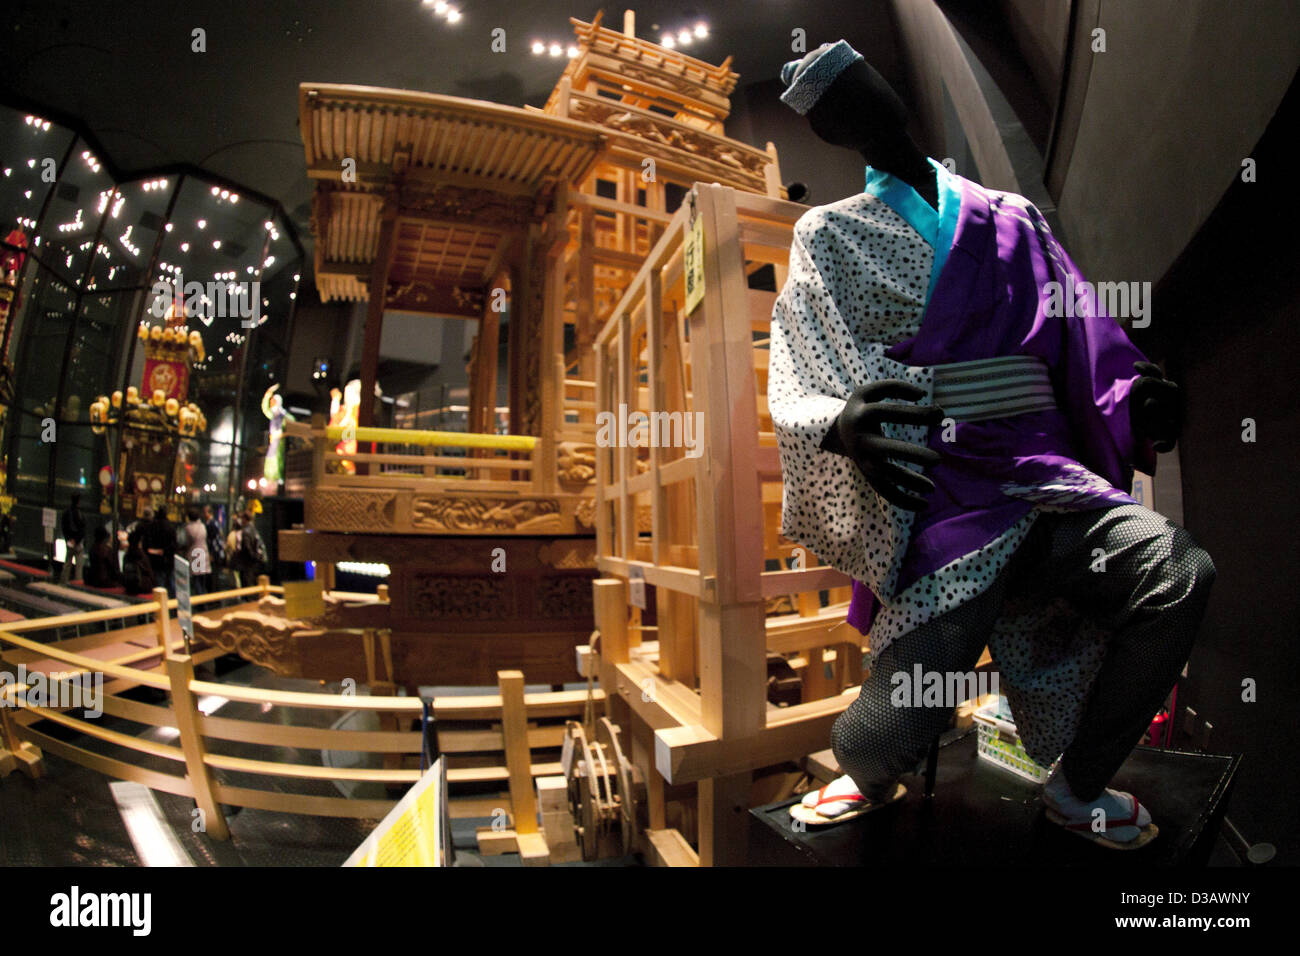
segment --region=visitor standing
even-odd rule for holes
[[[86,523],[79,510],[80,492],[72,492],[69,506],[62,515],[62,531],[65,544],[65,557],[60,575],[60,584],[66,584],[81,573],[84,554]]]
[[[185,539],[184,555],[190,566],[191,594],[196,595],[207,594],[210,590],[212,564],[209,550],[206,525],[201,519],[200,511],[193,507],[187,510],[187,522],[184,527]]]

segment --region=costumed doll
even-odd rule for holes
[[[1089,288],[1037,209],[1021,196],[985,189],[924,156],[905,131],[906,111],[893,89],[843,40],[785,66],[783,101],[807,118],[821,139],[858,151],[867,160],[865,192],[806,212],[795,226],[788,277],[773,311],[769,400],[785,478],[782,531],[855,580],[847,621],[869,638],[873,666],[857,697],[832,726],[832,750],[846,775],[804,798],[791,815],[818,825],[857,816],[903,796],[899,776],[914,769],[951,718],[951,708],[890,699],[900,673],[970,674],[987,643],[1026,750],[1042,766],[1054,766],[1042,794],[1051,821],[1112,848],[1141,847],[1158,831],[1136,797],[1106,787],[1152,720],[1187,660],[1215,576],[1212,561],[1185,531],[1128,496],[1134,467],[1153,474],[1156,451],[1171,448],[1181,427],[1180,392],[1130,343],[1116,320],[1088,309],[1054,310],[1051,289]]]
[[[355,434],[359,418],[361,383],[359,379],[353,379],[346,383],[344,392],[340,392],[337,388],[331,388],[330,426],[342,429],[344,434],[334,448],[339,455],[354,455],[358,452]],[[343,459],[338,462],[340,470],[349,474],[356,474],[356,465],[352,460]]]
[[[284,408],[282,396],[276,393],[280,385],[276,384],[269,387],[264,394],[262,401],[262,410],[269,422],[269,438],[264,467],[264,477],[274,489],[283,481],[285,452],[284,431],[285,424],[294,421],[293,416]]]

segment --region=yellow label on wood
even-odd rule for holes
[[[309,619],[322,616],[325,611],[321,579],[309,581],[293,581],[284,583],[285,616],[287,620]]]
[[[684,251],[684,278],[686,287],[685,314],[691,314],[703,298],[705,281],[704,270],[704,239],[702,218],[696,214],[689,228]]]

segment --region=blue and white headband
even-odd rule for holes
[[[801,115],[806,115],[840,74],[854,63],[863,59],[862,55],[852,48],[844,39],[832,44],[823,44],[812,59],[805,58],[786,63],[781,70],[781,78],[788,88],[781,94],[780,99]],[[806,59],[806,65],[799,69]]]

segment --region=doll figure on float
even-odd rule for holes
[[[264,478],[272,488],[277,488],[283,482],[285,451],[284,429],[286,424],[295,421],[293,417],[284,407],[282,396],[276,393],[280,385],[276,384],[269,387],[264,394],[262,401],[262,411],[269,422],[269,438],[264,467]]]
[[[356,430],[358,425],[361,388],[360,379],[353,379],[346,383],[345,388],[342,392],[336,388],[331,389],[330,427],[342,429],[343,435],[335,447],[336,454],[345,455],[355,455],[357,451]],[[338,462],[339,469],[348,474],[356,474],[356,466],[353,461],[344,459]]]

